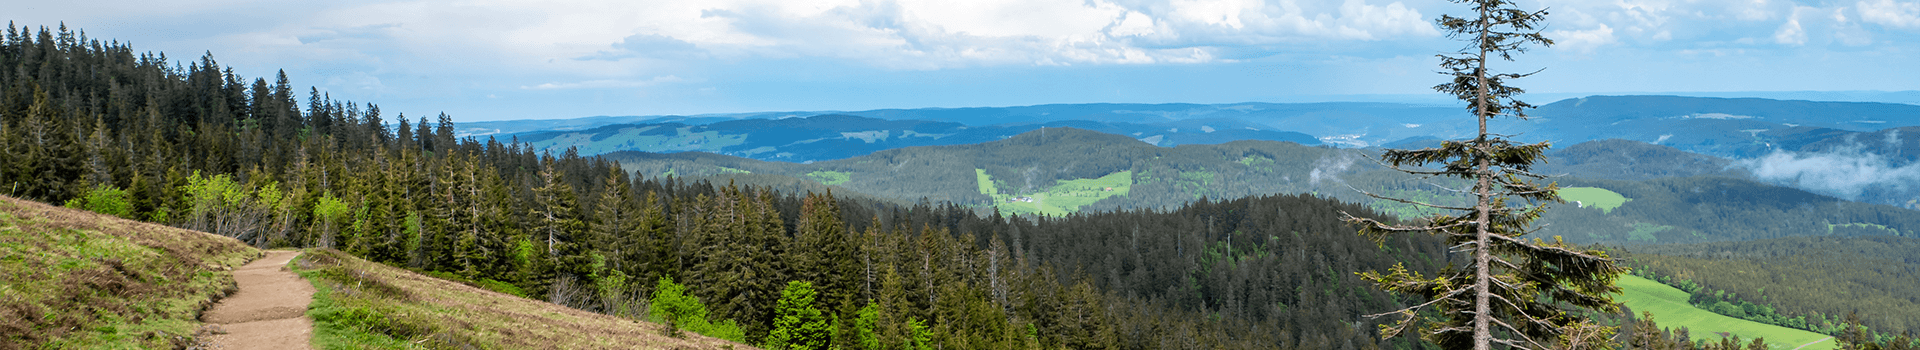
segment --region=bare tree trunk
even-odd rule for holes
[[[1492,190],[1490,161],[1486,152],[1490,151],[1487,136],[1487,123],[1490,116],[1487,63],[1488,50],[1486,42],[1490,15],[1483,5],[1479,10],[1479,32],[1477,44],[1479,51],[1475,74],[1476,86],[1476,115],[1478,122],[1478,135],[1472,148],[1479,153],[1476,168],[1476,187],[1477,203],[1475,261],[1475,286],[1474,350],[1491,350],[1492,333],[1490,324],[1492,320],[1490,295],[1491,277],[1490,217]]]

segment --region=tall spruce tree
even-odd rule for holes
[[[1385,338],[1399,335],[1420,323],[1422,311],[1439,311],[1440,320],[1418,330],[1420,336],[1446,349],[1492,349],[1494,344],[1523,349],[1609,347],[1610,330],[1594,325],[1580,309],[1610,311],[1617,309],[1609,293],[1620,291],[1612,282],[1625,270],[1603,251],[1575,248],[1555,237],[1553,241],[1523,238],[1548,203],[1561,203],[1556,184],[1538,184],[1545,177],[1531,172],[1531,165],[1544,160],[1549,143],[1520,144],[1488,131],[1488,120],[1501,116],[1526,120],[1525,110],[1534,106],[1512,98],[1524,91],[1505,84],[1508,80],[1526,77],[1534,73],[1499,73],[1488,67],[1491,59],[1509,61],[1532,45],[1552,45],[1539,29],[1547,11],[1522,11],[1510,0],[1450,0],[1472,6],[1472,19],[1444,15],[1436,21],[1451,37],[1469,44],[1457,53],[1438,55],[1451,81],[1434,87],[1467,102],[1478,123],[1478,133],[1472,140],[1443,142],[1439,147],[1413,150],[1388,149],[1380,159],[1401,172],[1425,176],[1453,177],[1472,182],[1470,207],[1449,206],[1369,194],[1377,198],[1445,210],[1412,224],[1400,224],[1343,214],[1347,221],[1364,225],[1363,234],[1383,243],[1389,233],[1422,232],[1444,236],[1455,250],[1471,257],[1463,268],[1450,268],[1431,278],[1398,266],[1385,273],[1371,271],[1360,275],[1386,290],[1420,296],[1431,301],[1376,316],[1399,315],[1401,319],[1380,329]],[[1414,168],[1430,164],[1438,164],[1440,169]]]

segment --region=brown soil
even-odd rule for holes
[[[314,291],[310,283],[288,270],[286,265],[300,252],[290,251],[268,251],[265,257],[249,263],[234,271],[234,278],[238,284],[238,292],[222,301],[202,315],[202,321],[208,323],[211,337],[206,340],[215,349],[250,349],[289,350],[310,349],[313,324],[304,314]]]

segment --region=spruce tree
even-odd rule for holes
[[[1409,225],[1342,214],[1347,221],[1364,225],[1363,233],[1383,244],[1389,233],[1421,232],[1444,236],[1455,251],[1471,257],[1464,268],[1450,268],[1431,278],[1398,266],[1385,273],[1369,272],[1360,275],[1386,290],[1419,296],[1431,301],[1376,316],[1400,315],[1396,323],[1382,326],[1381,334],[1388,338],[1416,328],[1424,312],[1438,312],[1440,321],[1418,329],[1419,336],[1447,349],[1492,349],[1494,344],[1521,349],[1609,347],[1610,330],[1592,324],[1585,310],[1613,311],[1617,308],[1610,295],[1621,290],[1612,283],[1624,270],[1605,251],[1576,248],[1559,240],[1526,239],[1532,221],[1540,216],[1546,203],[1560,203],[1556,184],[1538,184],[1544,176],[1530,172],[1533,165],[1544,160],[1549,143],[1520,144],[1488,131],[1488,121],[1501,116],[1526,120],[1525,110],[1534,107],[1512,98],[1524,91],[1505,83],[1534,73],[1497,73],[1489,67],[1490,59],[1511,60],[1513,54],[1526,51],[1530,45],[1552,45],[1539,29],[1546,11],[1522,11],[1510,0],[1450,0],[1473,7],[1472,19],[1444,15],[1436,21],[1451,37],[1470,43],[1459,52],[1438,56],[1451,81],[1434,88],[1463,100],[1478,122],[1478,135],[1467,141],[1444,141],[1439,147],[1414,150],[1389,149],[1380,157],[1384,163],[1409,174],[1458,178],[1474,183],[1469,191],[1476,202],[1468,207],[1441,205],[1369,194],[1377,198],[1445,210]],[[1438,164],[1440,169],[1412,168],[1430,164]]]
[[[775,316],[772,329],[765,342],[769,349],[827,349],[830,342],[830,331],[828,320],[816,302],[818,296],[811,283],[800,281],[790,281],[782,292],[775,308]]]
[[[538,239],[543,254],[533,258],[542,260],[533,266],[529,292],[539,295],[545,295],[549,288],[561,274],[566,274],[580,282],[585,275],[585,259],[576,242],[584,228],[577,214],[578,199],[576,194],[563,173],[555,168],[556,163],[549,155],[542,160],[543,166],[538,175],[540,186],[533,190],[535,199],[532,215],[535,221],[533,238]]]

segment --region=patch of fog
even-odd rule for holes
[[[1889,129],[1884,141],[1888,147],[1898,152],[1902,143],[1900,137],[1900,129]]]
[[[1335,183],[1345,184],[1344,180],[1340,179],[1337,174],[1346,172],[1355,162],[1356,158],[1353,154],[1342,152],[1335,157],[1324,157],[1316,161],[1314,168],[1309,173],[1310,180],[1309,185],[1316,185],[1324,179]]]
[[[1656,144],[1658,144],[1665,141],[1669,139],[1674,135],[1672,134],[1664,134],[1659,136],[1656,140],[1651,143]]]
[[[1165,135],[1155,135],[1149,137],[1138,139],[1139,141],[1158,146]]]
[[[1205,133],[1211,133],[1216,131],[1217,130],[1209,126],[1204,125],[1200,127],[1204,134]]]
[[[1407,128],[1417,128],[1423,125],[1421,124],[1405,123],[1401,125]]]
[[[1896,167],[1885,156],[1859,151],[1856,147],[1830,152],[1806,152],[1776,151],[1763,157],[1738,161],[1736,165],[1747,168],[1759,179],[1852,200],[1857,199],[1868,187],[1888,188],[1904,192],[1911,186],[1920,183],[1920,162]]]
[[[1875,120],[1857,120],[1853,121],[1849,121],[1854,123],[1877,124],[1882,124],[1887,123],[1887,121]]]

